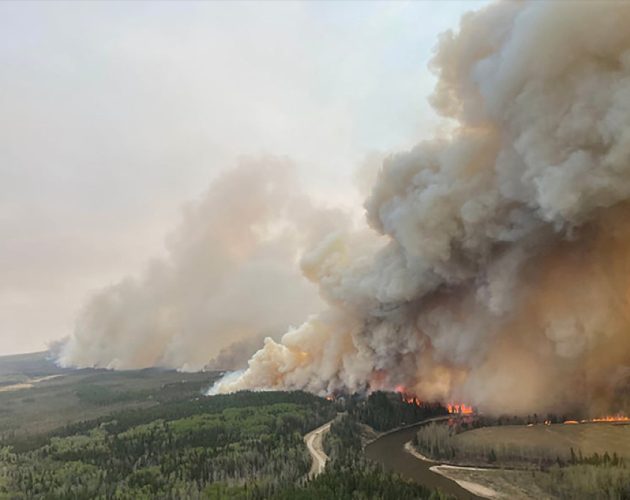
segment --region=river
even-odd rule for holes
[[[435,463],[422,460],[415,457],[404,450],[404,444],[411,440],[418,428],[425,423],[421,423],[412,427],[405,428],[382,436],[366,446],[365,453],[368,458],[382,464],[386,470],[396,472],[407,478],[432,489],[436,488],[461,500],[484,500],[483,498],[475,495],[460,486],[454,481],[429,470]]]

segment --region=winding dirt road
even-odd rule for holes
[[[334,419],[329,422],[304,435],[304,440],[306,444],[313,461],[309,475],[309,477],[315,477],[324,471],[326,463],[329,458],[323,448],[323,437],[328,432]]]

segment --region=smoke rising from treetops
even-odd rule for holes
[[[592,408],[614,404],[616,390],[630,372],[630,237],[630,30],[630,5],[626,3],[511,2],[497,4],[463,17],[459,32],[442,35],[431,67],[440,78],[431,101],[437,110],[457,123],[453,136],[422,142],[411,151],[388,158],[365,204],[369,224],[389,241],[371,254],[339,235],[325,239],[302,259],[304,273],[318,283],[330,310],[311,318],[276,342],[268,339],[244,373],[221,381],[213,390],[221,392],[250,387],[304,388],[318,393],[402,385],[423,398],[464,400],[490,411],[524,411],[586,405]]]

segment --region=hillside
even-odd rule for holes
[[[197,396],[217,378],[219,372],[181,373],[173,370],[151,369],[132,371],[115,371],[91,369],[72,370],[59,368],[43,353],[0,357],[0,439],[7,436],[34,435],[76,422],[131,408],[148,408],[166,400]]]

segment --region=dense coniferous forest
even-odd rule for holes
[[[370,394],[365,401],[351,397],[347,405],[349,413],[358,421],[370,426],[377,431],[386,431],[423,420],[429,418],[448,415],[447,409],[436,403],[426,403],[415,401],[407,402],[402,394],[379,391]]]
[[[262,392],[200,398],[194,401],[126,412],[72,426],[47,436],[45,445],[33,448],[33,443],[21,439],[22,451],[8,445],[2,452],[2,482],[6,496],[29,498],[174,498],[212,496],[217,488],[239,486],[253,498],[263,498],[282,485],[299,481],[309,471],[311,460],[303,442],[303,433],[331,419],[335,413],[333,406],[326,401],[306,393],[284,393]]]
[[[260,499],[370,498],[375,499],[440,498],[438,494],[383,471],[362,456],[361,422],[387,429],[440,412],[439,408],[406,403],[397,394],[375,393],[366,399],[356,398],[333,402],[302,392],[247,392],[209,397],[201,396],[196,382],[191,388],[185,384],[165,385],[151,396],[158,402],[150,407],[126,409],[93,419],[73,423],[41,434],[4,434],[0,451],[0,498],[84,499],[225,498]],[[303,440],[304,434],[335,417],[339,410],[347,410],[334,423],[324,445],[331,458],[325,472],[313,479],[307,478],[312,461]],[[133,391],[116,391],[83,384],[76,389],[77,396],[85,405],[107,405],[133,398]]]

